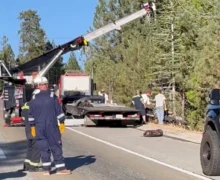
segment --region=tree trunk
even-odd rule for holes
[[[184,121],[185,118],[185,92],[182,92],[182,109],[181,107],[182,111],[182,117]]]
[[[137,43],[137,67],[139,70],[140,64],[139,60],[141,59],[139,59],[140,53],[139,43]]]

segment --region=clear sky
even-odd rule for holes
[[[95,9],[98,4],[98,0],[63,0],[59,1],[55,0],[1,0],[0,11],[0,37],[7,36],[11,45],[16,56],[18,55],[20,38],[19,39],[18,31],[20,28],[20,21],[18,20],[19,12],[31,9],[37,11],[41,19],[41,26],[46,32],[47,36],[50,40],[54,40],[57,45],[62,44],[71,40],[78,36],[86,34],[89,29],[92,25]],[[66,62],[69,56],[69,54],[64,55],[64,61]],[[79,56],[79,52],[76,52],[77,57]],[[82,65],[82,63],[79,64]]]

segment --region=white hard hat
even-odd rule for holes
[[[46,77],[36,77],[38,78],[34,79],[34,84],[48,84],[48,81]]]

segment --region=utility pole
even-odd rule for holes
[[[171,28],[171,47],[172,63],[172,96],[173,112],[175,117],[176,115],[176,104],[175,100],[176,102],[175,93],[176,90],[175,85],[175,68],[174,70],[175,65],[174,58],[175,54],[174,45],[174,18],[172,13]],[[173,3],[171,0],[170,2],[172,9],[173,12]]]
[[[174,67],[175,63],[174,62],[174,52],[175,54],[174,49],[174,26],[173,19],[171,24],[172,42],[171,50],[172,56],[172,83],[173,83],[172,87],[172,91],[173,97],[172,95],[173,100],[172,98],[173,102],[173,112],[175,116],[176,114],[176,108],[175,103],[176,105],[175,100],[176,100],[175,97],[175,75],[174,70],[175,72]]]
[[[94,79],[94,62],[92,62],[92,79]]]

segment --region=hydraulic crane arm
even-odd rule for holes
[[[28,62],[17,67],[13,69],[11,69],[11,72],[14,73],[21,71],[26,72],[31,72],[36,71],[36,67],[42,64],[47,63],[46,67],[41,70],[38,75],[40,77],[44,76],[48,71],[54,64],[58,59],[60,56],[71,51],[79,50],[80,49],[84,46],[88,46],[88,43],[98,37],[115,30],[120,30],[122,26],[130,22],[149,14],[149,9],[153,9],[148,7],[152,5],[149,3],[147,3],[142,6],[142,9],[130,15],[116,21],[98,29],[83,36],[77,38],[71,41],[57,47],[38,57],[33,59]]]
[[[89,33],[83,37],[88,41],[90,41],[96,38],[105,34],[114,30],[121,30],[121,26],[122,26],[126,24],[143,16],[147,14],[147,11],[146,7],[148,6],[144,6],[143,9],[136,12],[128,16],[118,20],[115,22],[109,24],[105,26],[90,33]]]
[[[22,71],[25,73],[31,72],[35,72],[38,71],[38,66],[43,64],[47,64],[52,61],[53,61],[54,58],[57,57],[56,60],[57,59],[63,54],[68,53],[68,52],[80,49],[83,44],[81,43],[82,44],[78,43],[83,39],[83,37],[79,37],[69,42],[59,46],[29,61],[23,64],[18,66],[19,67],[15,67],[10,70],[12,74],[15,73]],[[73,46],[70,45],[75,45],[75,48],[73,48]],[[58,53],[59,55],[57,58]],[[59,52],[63,51],[62,52],[62,53]]]

